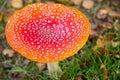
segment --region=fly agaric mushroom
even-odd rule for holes
[[[74,55],[86,42],[88,38],[90,31],[90,24],[86,16],[76,9],[65,6],[61,4],[48,4],[40,3],[36,3],[27,6],[24,8],[18,11],[11,17],[6,26],[6,37],[8,42],[11,47],[25,57],[31,60],[39,62],[48,63],[48,68],[50,72],[55,72],[54,70],[61,72],[61,71],[60,67],[56,65],[58,61],[60,61]]]

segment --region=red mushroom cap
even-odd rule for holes
[[[16,12],[10,19],[6,26],[6,37],[9,44],[13,49],[17,51],[22,55],[29,59],[40,62],[45,62],[45,63],[49,62],[53,62],[62,60],[71,56],[75,54],[86,42],[88,38],[90,31],[90,25],[88,19],[79,11],[73,8],[68,7],[61,4],[53,4],[35,3],[37,4],[33,4],[29,5],[22,9]]]

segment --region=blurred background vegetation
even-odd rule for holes
[[[50,80],[46,67],[46,64],[34,62],[27,59],[26,59],[13,50],[8,44],[5,37],[5,26],[11,15],[16,11],[20,9],[29,4],[42,2],[43,3],[58,3],[63,4],[67,6],[73,7],[79,10],[85,14],[88,18],[91,24],[91,32],[89,38],[89,39],[84,47],[76,54],[74,56],[62,61],[59,63],[64,73],[62,77],[61,76],[61,80],[120,80],[120,0],[0,0],[0,80]]]

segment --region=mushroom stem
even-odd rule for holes
[[[57,80],[59,80],[62,75],[63,72],[62,71],[58,63],[59,62],[54,62],[52,63],[47,63],[48,71],[49,71],[49,75],[53,78]]]

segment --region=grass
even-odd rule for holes
[[[88,41],[86,45],[76,54],[74,56],[60,62],[60,65],[64,73],[63,75],[63,79],[65,76],[67,79],[68,80],[74,80],[78,77],[76,76],[82,76],[86,79],[84,80],[103,80],[104,74],[104,70],[99,68],[102,66],[100,65],[104,64],[106,69],[108,70],[108,72],[107,76],[109,80],[118,80],[120,77],[120,59],[115,57],[114,55],[118,53],[120,57],[120,53],[119,53],[120,49],[120,45],[114,47],[113,48],[111,43],[106,44],[106,47],[105,54],[101,56],[96,56],[94,55],[94,51],[92,49],[93,46],[97,44],[90,41]],[[14,59],[17,61],[13,61],[13,63],[8,62],[10,66],[11,64],[12,68],[12,69],[5,70],[0,67],[0,70],[3,71],[3,78],[6,78],[3,80],[8,80],[9,78],[8,74],[10,75],[14,73],[19,74],[23,74],[25,78],[25,79],[30,80],[34,79],[35,76],[35,80],[39,80],[37,79],[42,78],[42,80],[48,80],[47,72],[46,68],[44,71],[40,72],[39,71],[37,65],[36,67],[36,62],[34,62],[30,61],[30,63],[26,65],[24,65],[22,64],[22,60],[24,60],[24,58],[17,54],[17,59]],[[3,63],[8,63],[6,62],[5,62],[8,58],[5,56],[0,56],[0,60],[1,59]],[[111,30],[108,32],[112,33],[116,33],[114,34],[119,35],[119,32],[120,30],[116,31],[117,30]],[[113,27],[117,25],[119,25],[115,23],[114,25],[113,23]],[[114,40],[116,37],[112,39]],[[120,41],[118,37],[117,40],[119,40]],[[112,50],[112,54],[111,52]]]
[[[84,47],[73,56],[65,60],[61,61],[60,61],[59,65],[60,65],[64,73],[61,79],[62,80],[76,80],[81,78],[84,80],[119,80],[120,78],[120,44],[117,44],[117,46],[113,46],[116,42],[120,42],[120,25],[116,17],[113,19],[114,23],[111,29],[107,30],[104,34],[102,34],[104,40],[106,41],[104,45],[105,45],[104,49],[106,49],[103,51],[98,48],[95,50],[93,50],[94,46],[96,46],[96,38],[88,41]],[[2,52],[0,52],[0,80],[8,80],[12,79],[19,78],[22,80],[39,80],[40,78],[43,80],[50,80],[47,69],[44,69],[41,73],[39,70],[37,65],[37,62],[30,61],[26,59],[17,53],[11,58],[2,54]],[[98,9],[99,9],[103,7],[100,3],[99,5],[93,8],[90,14],[90,10],[86,11],[86,10],[82,8],[80,9],[84,12],[91,18],[93,18],[89,16],[92,15],[96,13]],[[0,24],[0,34],[4,33],[5,27],[4,27],[5,25],[3,21],[1,21]],[[5,45],[3,44],[7,43],[6,40],[2,41],[2,39],[0,39],[1,43],[0,44]],[[4,3],[4,0],[0,0],[0,4]],[[24,64],[23,61],[24,61],[26,60],[29,62]],[[105,4],[103,1],[104,7],[107,0],[105,0]],[[26,2],[25,6],[27,4]],[[111,43],[114,42],[114,44]],[[97,39],[99,38],[98,36]],[[97,56],[95,55],[98,54]],[[6,46],[2,46],[4,47]]]

